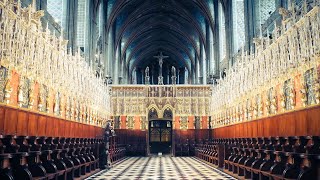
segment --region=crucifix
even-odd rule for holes
[[[159,70],[158,83],[159,85],[163,85],[163,80],[162,71],[163,59],[170,57],[168,56],[163,56],[162,52],[160,52],[160,55],[156,56],[153,57],[156,58],[157,58],[159,62],[160,69]]]

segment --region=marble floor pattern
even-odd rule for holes
[[[158,179],[165,180],[204,180],[235,179],[230,176],[199,160],[193,157],[175,157],[165,156],[163,157],[133,157],[127,158],[120,162],[114,165],[111,169],[102,171],[86,179],[89,180],[150,180],[154,180]]]

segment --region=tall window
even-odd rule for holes
[[[245,32],[244,13],[244,0],[233,0],[232,3],[232,7],[233,25],[233,45],[234,53],[237,53],[239,49],[243,46],[244,46],[245,40]]]
[[[63,0],[47,0],[47,10],[48,12],[60,26],[63,27],[65,20],[64,9],[64,4]]]
[[[86,0],[78,0],[78,6],[77,29],[77,45],[80,47],[84,47],[85,45],[85,41],[86,25],[87,27],[86,20],[86,2],[87,4]]]
[[[219,20],[219,38],[220,44],[219,48],[220,56],[220,62],[224,59],[226,58],[226,37],[225,20],[225,16],[223,7],[220,1],[218,6]]]
[[[255,26],[257,34],[255,35],[258,35],[263,32],[261,32],[261,27],[267,20],[276,9],[276,7],[275,0],[255,0],[254,3],[255,3],[254,6],[256,20],[255,21]]]

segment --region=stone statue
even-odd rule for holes
[[[163,56],[162,52],[160,52],[160,55],[156,56],[153,57],[158,59],[160,68],[159,71],[158,83],[159,85],[163,85],[163,80],[162,71],[163,59],[170,57],[168,56]]]
[[[149,77],[149,67],[147,66],[145,70],[145,77]]]
[[[174,76],[175,78],[176,74],[176,69],[173,65],[172,68],[172,76]]]

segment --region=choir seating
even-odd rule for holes
[[[117,140],[118,139],[117,136],[112,136],[114,137],[110,137],[109,142],[110,142],[109,146],[109,150],[110,160],[111,164],[112,164],[121,160],[126,156],[126,145],[124,144],[119,144]]]
[[[99,146],[103,145],[101,133],[102,129],[98,127],[38,114],[20,109],[16,109],[9,107],[0,107],[0,180],[21,180],[19,179],[51,180],[82,179],[90,175],[99,171]]]
[[[317,170],[320,166],[320,136],[291,136],[287,137],[267,137],[245,138],[212,139],[196,145],[196,156],[201,159],[218,167],[219,161],[222,158],[224,171],[240,179],[306,179],[304,180],[315,179],[320,176],[319,172]],[[217,150],[220,144],[224,149],[224,154]]]
[[[96,138],[89,139],[87,138],[72,138],[48,137],[24,136],[0,135],[0,160],[1,164],[0,175],[1,179],[47,179],[71,179],[78,178],[89,173],[96,171],[98,167],[98,157],[93,154],[97,153],[97,147],[101,144],[101,140]]]

